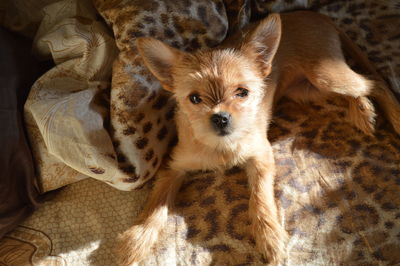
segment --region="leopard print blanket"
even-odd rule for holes
[[[274,123],[268,135],[273,145],[278,168],[276,192],[286,230],[290,233],[288,265],[314,264],[342,264],[347,265],[392,264],[400,262],[397,250],[400,244],[399,189],[399,138],[381,118],[376,137],[365,136],[344,122],[346,105],[338,99],[331,99],[325,102],[301,106],[287,100],[280,103],[275,113]],[[136,138],[136,146],[145,138],[146,144],[142,148],[151,150],[151,144],[158,140],[128,129],[126,120],[131,128],[145,127],[145,123],[137,123],[137,116],[144,121],[150,121],[157,129],[167,128],[168,119],[161,116],[152,117],[152,112],[140,112],[142,108],[159,103],[163,96],[155,96],[154,91],[142,88],[144,79],[153,81],[152,76],[142,69],[142,62],[135,49],[135,37],[152,36],[161,39],[178,48],[188,50],[213,46],[225,32],[237,30],[254,18],[262,17],[271,12],[280,12],[306,8],[329,15],[366,53],[379,71],[395,90],[400,88],[398,82],[400,47],[398,26],[400,21],[400,6],[394,2],[358,1],[222,1],[187,1],[181,6],[173,2],[147,1],[145,6],[129,5],[127,1],[106,1],[96,0],[96,7],[113,29],[120,52],[115,64],[112,96],[125,99],[111,107],[111,118],[125,122],[114,124],[114,137],[122,143],[117,150],[132,159],[126,144]],[[222,176],[212,174],[200,175],[186,181],[178,199],[176,219],[174,228],[157,249],[158,253],[146,263],[158,261],[168,249],[169,243],[177,236],[184,235],[192,250],[184,253],[192,256],[183,258],[180,262],[223,264],[262,264],[267,262],[253,252],[254,240],[248,235],[247,204],[248,196],[246,179],[241,169],[235,169]],[[167,101],[163,110],[168,113]],[[132,95],[143,95],[132,100]],[[182,245],[181,249],[188,249],[188,245]],[[200,253],[199,246],[207,251]],[[155,161],[161,156],[155,153]]]

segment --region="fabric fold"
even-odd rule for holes
[[[109,91],[112,63],[117,53],[114,41],[109,31],[102,22],[96,20],[96,12],[89,1],[57,1],[43,8],[45,15],[35,37],[33,48],[34,53],[41,58],[52,58],[57,65],[34,83],[25,106],[25,114],[28,130],[38,166],[43,191],[49,191],[82,179],[88,176],[101,180],[119,189],[125,189],[116,180],[129,177],[119,169],[117,159],[112,141],[107,128],[109,117]]]

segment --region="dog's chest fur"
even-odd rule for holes
[[[229,148],[231,149],[221,150],[212,149],[194,140],[188,145],[177,146],[172,155],[173,160],[170,165],[173,169],[185,171],[198,170],[221,170],[233,167],[234,166],[243,164],[250,155],[249,151],[251,144],[247,143],[236,143]]]

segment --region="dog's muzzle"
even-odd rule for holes
[[[230,114],[226,112],[218,112],[220,113],[213,114],[210,118],[210,119],[212,126],[219,136],[223,136],[227,135],[231,133],[231,124],[232,118]]]

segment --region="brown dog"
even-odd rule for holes
[[[367,134],[372,134],[374,130],[375,113],[374,108],[367,96],[372,95],[381,104],[395,130],[400,133],[400,107],[394,96],[382,80],[372,81],[352,71],[346,63],[341,48],[341,41],[364,66],[376,75],[359,49],[340,33],[327,17],[315,13],[302,11],[279,15],[274,14],[234,36],[217,48],[190,54],[180,51],[152,38],[139,38],[137,45],[146,65],[166,90],[171,91],[176,99],[178,108],[176,115],[179,142],[172,152],[168,166],[159,171],[154,188],[143,211],[132,228],[125,232],[118,250],[123,265],[141,261],[149,252],[167,221],[168,212],[173,203],[186,172],[192,170],[219,170],[241,165],[246,169],[250,189],[249,214],[257,247],[271,263],[276,264],[285,257],[286,232],[279,222],[273,187],[275,171],[274,159],[271,146],[266,135],[274,103],[284,94],[299,101],[331,94],[341,94],[349,100],[349,119],[354,125]]]

